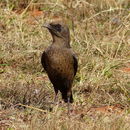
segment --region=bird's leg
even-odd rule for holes
[[[58,96],[58,90],[54,88],[55,92],[54,104],[58,103],[57,102]]]
[[[58,101],[58,89],[54,88],[55,92],[54,102],[53,105],[54,103],[53,110],[55,112],[56,112],[58,108],[59,105],[57,101]]]
[[[71,95],[71,91],[70,89],[67,93],[68,103],[67,101],[68,109],[68,115],[70,115],[70,101]]]
[[[71,82],[67,82],[67,89],[68,87],[67,94],[67,99],[68,111],[68,115],[70,115],[70,106],[72,94],[71,89]]]
[[[67,106],[68,104],[68,115],[70,115],[70,95],[68,98]]]

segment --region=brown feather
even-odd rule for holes
[[[77,71],[78,65],[77,59],[75,55],[70,46],[70,35],[68,27],[64,24],[55,22],[51,22],[53,23],[45,24],[44,27],[48,28],[52,36],[53,40],[52,44],[44,51],[42,55],[41,62],[44,68],[47,73],[49,78],[52,83],[56,94],[60,91],[62,95],[62,97],[65,102],[69,102],[71,103],[73,102],[72,89],[72,84]]]

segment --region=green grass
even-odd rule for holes
[[[76,0],[75,2],[71,0],[57,1],[57,3],[53,0],[43,2],[39,0],[35,1],[28,1],[29,6],[25,9],[23,9],[23,13],[15,13],[16,10],[21,9],[18,2],[12,2],[14,1],[6,2],[2,1],[0,12],[0,125],[1,129],[13,130],[17,129],[24,130],[49,130],[53,129],[60,130],[76,130],[81,129],[100,130],[104,129],[111,130],[125,130],[130,129],[130,72],[123,71],[123,68],[130,68],[130,14],[130,6],[128,0],[121,1],[111,0],[112,1],[102,0],[98,1],[94,0],[82,1]],[[67,105],[61,102],[57,105],[52,104],[54,96],[54,92],[51,84],[41,65],[40,60],[42,52],[48,47],[51,42],[51,37],[48,31],[41,27],[44,22],[57,18],[57,17],[63,19],[69,25],[71,36],[71,45],[78,57],[79,68],[73,85],[74,103],[71,107],[72,111],[70,119],[67,114]],[[98,107],[108,105],[112,105],[120,104],[123,108],[121,114],[113,112],[107,113],[88,111],[91,107]],[[30,15],[29,11],[35,8],[39,8],[43,11],[43,15],[34,17]],[[59,102],[61,98],[59,94]],[[36,24],[29,24],[34,22]]]

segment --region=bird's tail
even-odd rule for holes
[[[65,80],[63,85],[62,83],[62,88],[60,88],[60,91],[62,95],[62,99],[63,99],[65,103],[68,103],[68,99],[70,103],[73,103],[73,97],[71,89],[72,82],[67,80],[66,82]]]
[[[66,104],[67,103],[69,99],[70,101],[68,102],[73,103],[73,96],[71,91],[70,97],[67,93],[68,92],[62,92],[62,98]]]

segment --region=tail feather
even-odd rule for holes
[[[70,103],[73,103],[73,97],[71,89],[72,83],[73,82],[66,79],[62,79],[62,80],[58,82],[58,84],[53,85],[60,91],[62,95],[62,99],[63,99],[65,103],[68,103],[68,99]]]
[[[67,91],[65,94],[65,92],[61,92],[62,94],[62,99],[63,99],[65,103],[67,103],[69,98],[70,98],[70,103],[73,103],[73,98],[72,91],[70,97],[67,95]]]

